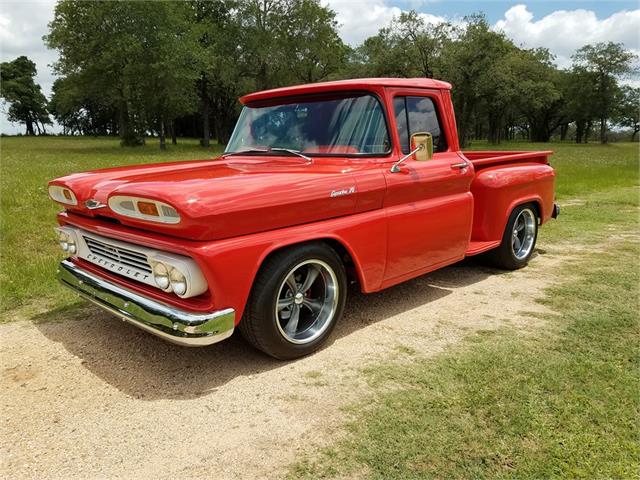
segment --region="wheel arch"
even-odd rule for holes
[[[284,250],[295,247],[313,243],[323,243],[329,246],[337,253],[346,269],[348,281],[356,281],[360,287],[364,284],[363,272],[357,256],[353,250],[345,240],[336,236],[324,235],[316,237],[301,239],[297,239],[272,245],[264,251],[259,261],[259,265],[254,276],[255,278],[268,260],[276,254]]]
[[[531,205],[535,208],[538,219],[538,225],[543,217],[543,203],[542,199],[538,196],[529,196],[531,197],[519,198],[512,202],[507,210],[505,217],[503,230],[505,228],[509,218],[512,212],[517,208],[524,205]]]
[[[538,216],[538,224],[540,225],[543,210],[542,203],[543,205],[542,199],[538,196],[533,195],[533,196],[520,197],[515,199],[504,209],[499,217],[499,226],[492,235],[496,240],[501,239],[507,226],[511,213],[517,208],[524,205],[532,205],[535,209]]]

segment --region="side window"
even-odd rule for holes
[[[433,135],[434,152],[439,152],[447,150],[446,140],[441,128],[435,105],[431,99],[427,97],[394,97],[394,113],[402,150],[403,153],[409,153],[410,149],[409,143],[411,134],[418,132],[429,132]]]

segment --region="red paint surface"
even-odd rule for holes
[[[80,205],[60,214],[58,223],[75,225],[102,235],[190,256],[198,263],[209,283],[209,293],[187,300],[110,274],[94,266],[84,266],[134,290],[185,309],[200,311],[234,307],[239,322],[254,278],[265,257],[277,249],[302,242],[323,239],[340,243],[353,259],[362,290],[370,293],[457,261],[499,244],[510,211],[519,204],[535,201],[544,223],[552,216],[555,171],[547,164],[548,152],[460,152],[448,83],[425,79],[360,79],[279,89],[247,95],[240,100],[244,103],[268,102],[278,98],[339,91],[370,91],[382,99],[394,147],[389,155],[371,158],[315,157],[312,164],[291,156],[237,156],[207,160],[105,169],[71,175],[50,182],[73,189]],[[406,161],[400,173],[390,173],[390,166],[402,156],[392,109],[393,95],[429,96],[437,106],[449,149],[426,162]],[[111,195],[130,195],[160,200],[175,207],[183,219],[178,225],[160,224],[121,216],[106,208],[90,211],[83,204],[90,198],[107,204]],[[354,188],[356,193],[332,197],[330,192]],[[468,168],[451,168],[466,159],[470,160]]]

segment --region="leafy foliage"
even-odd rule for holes
[[[630,74],[634,71],[632,64],[635,57],[631,52],[625,50],[622,44],[610,42],[593,45],[586,45],[577,51],[573,58],[577,67],[592,76],[594,88],[592,100],[599,114],[601,143],[607,143],[607,121],[613,113],[614,103],[618,90],[617,78]]]
[[[619,89],[617,101],[615,103],[615,108],[613,113],[615,121],[618,124],[630,128],[632,132],[631,141],[634,141],[636,135],[640,130],[640,88],[635,88],[628,86],[623,86]]]
[[[39,133],[46,133],[45,125],[51,123],[47,109],[47,100],[41,91],[41,87],[35,83],[36,69],[35,63],[23,55],[10,62],[3,62],[0,66],[0,97],[10,105],[8,111],[8,121],[25,123],[27,135],[35,135],[34,125]]]
[[[493,29],[482,14],[471,15],[462,24],[434,23],[426,16],[413,11],[404,12],[355,49],[344,44],[339,36],[335,13],[318,0],[190,0],[186,2],[116,2],[64,0],[58,3],[46,42],[61,53],[55,69],[60,76],[54,87],[51,110],[69,133],[120,134],[123,144],[139,144],[149,131],[159,134],[162,148],[166,134],[200,136],[202,145],[209,146],[211,136],[226,144],[238,112],[237,97],[251,91],[331,79],[362,77],[428,77],[444,79],[454,84],[453,96],[462,146],[476,139],[486,138],[493,144],[517,138],[546,142],[559,132],[561,140],[572,135],[578,143],[586,141],[599,121],[601,141],[605,143],[610,122],[634,130],[632,97],[619,88],[619,81],[633,71],[634,56],[617,43],[587,45],[576,52],[572,69],[558,70],[550,53],[544,49],[521,49],[502,33]]]

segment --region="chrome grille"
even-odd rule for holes
[[[115,263],[136,269],[148,273],[153,272],[145,254],[109,244],[88,236],[82,236],[89,250],[94,254],[109,260]]]

